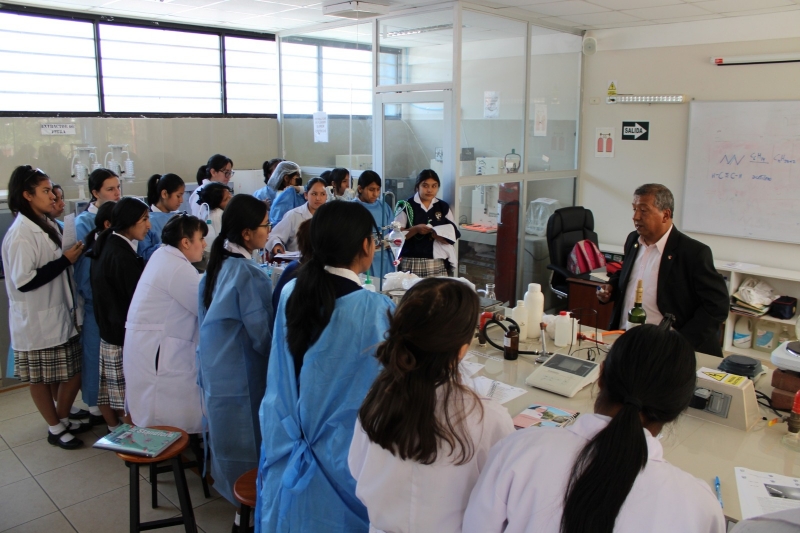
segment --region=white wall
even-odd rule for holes
[[[768,100],[797,99],[800,95],[800,68],[796,63],[718,67],[709,62],[710,56],[759,54],[797,51],[800,47],[800,38],[785,38],[787,34],[798,35],[796,11],[771,18],[761,17],[729,19],[595,32],[599,52],[585,58],[583,85],[579,203],[593,211],[600,242],[621,245],[632,228],[630,203],[635,186],[649,182],[663,183],[675,194],[678,228],[682,210],[688,122],[688,105],[608,105],[604,103],[608,80],[617,80],[619,93],[646,94],[680,93],[698,100]],[[800,263],[800,246],[694,233],[690,236],[709,244],[716,259],[733,260],[781,268],[797,270]],[[593,152],[595,127],[611,126],[615,128],[616,153],[614,158],[595,158]],[[619,140],[622,120],[650,121],[650,140],[646,142]],[[591,97],[600,97],[600,105],[589,104]],[[707,42],[715,39],[720,41],[734,39],[738,42]]]

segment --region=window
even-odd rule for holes
[[[208,113],[222,113],[220,69],[220,40],[218,35],[101,24],[99,28],[105,108],[107,112]]]
[[[4,13],[0,13],[0,96],[0,108],[6,111],[46,112],[50,111],[73,112],[99,112],[99,106],[93,23]]]
[[[372,115],[372,51],[343,48],[322,47],[322,110],[333,115]]]
[[[319,90],[318,47],[309,45],[283,42],[281,46],[281,53],[283,96],[283,114],[312,114],[320,109],[319,104]]]
[[[278,79],[276,42],[270,41],[226,36],[224,41],[225,53],[225,71],[227,106],[227,113],[262,114],[278,113]]]

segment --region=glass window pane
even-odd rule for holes
[[[281,42],[281,54],[283,93],[283,114],[312,114],[319,110],[318,95],[318,46],[314,45],[285,42]]]
[[[577,168],[577,126],[579,106],[581,53],[582,37],[532,26],[531,43],[529,129],[527,167],[529,171],[556,170],[569,170]]]
[[[510,170],[521,172],[521,154],[523,150],[525,107],[525,62],[527,31],[527,23],[464,10],[463,14],[461,86],[462,94],[462,106],[461,137],[462,147],[475,149],[476,163],[464,162],[459,169],[462,175],[480,175],[505,173],[507,165]]]
[[[222,112],[220,73],[219,36],[214,35],[101,24],[99,28],[106,112],[206,113],[218,113]]]
[[[453,10],[449,9],[443,11],[405,16],[379,21],[379,38],[381,74],[379,81],[380,85],[440,82],[452,81],[453,31]],[[395,76],[388,75],[393,65],[398,65]]]
[[[0,13],[0,69],[3,73],[0,77],[0,109],[7,111],[32,111],[97,112],[99,107],[93,28],[92,23],[4,13]]]
[[[225,45],[227,113],[278,113],[278,91],[277,46],[274,41],[269,41],[225,36]]]

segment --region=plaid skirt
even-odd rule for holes
[[[101,339],[100,344],[99,378],[98,405],[109,405],[112,409],[119,410],[125,410],[125,379],[123,371],[123,347],[110,344]]]
[[[78,334],[63,344],[50,348],[40,350],[24,351],[14,350],[15,366],[15,376],[24,382],[29,382],[33,384],[47,384],[65,382],[81,372],[82,366],[82,345]]]
[[[397,271],[408,272],[415,274],[421,278],[432,277],[440,277],[449,275],[444,259],[433,259],[410,257],[402,257]]]

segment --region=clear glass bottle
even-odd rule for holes
[[[495,284],[490,283],[486,283],[486,292],[485,297],[488,299],[493,300],[497,300],[496,294],[495,291]]]

